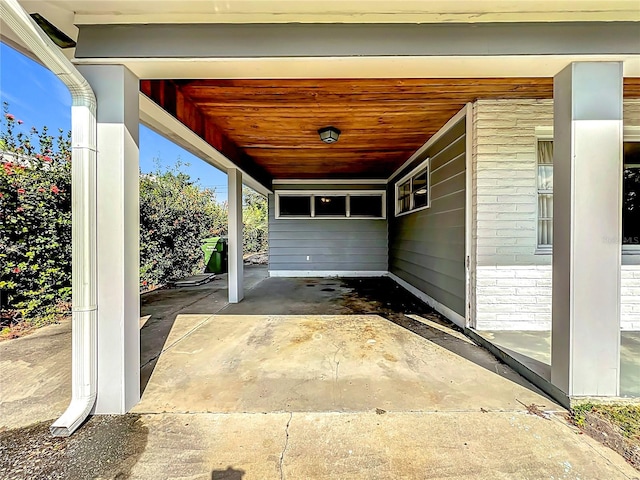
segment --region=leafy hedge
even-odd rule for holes
[[[71,191],[70,134],[61,132],[54,138],[45,127],[40,131],[34,128],[25,134],[20,127],[22,122],[9,113],[5,106],[2,131],[0,137],[0,163],[0,289],[12,308],[19,310],[23,317],[31,319],[34,324],[45,323],[52,320],[59,313],[67,309],[71,298]]]
[[[204,259],[200,247],[202,238],[225,235],[227,227],[227,212],[224,206],[216,202],[215,192],[208,189],[202,189],[192,182],[189,176],[179,172],[180,163],[173,168],[163,171],[158,168],[154,174],[141,175],[140,182],[140,258],[141,288],[145,289],[162,284],[169,280],[191,275],[202,271]]]
[[[70,133],[59,132],[57,136],[51,135],[46,128],[26,132],[22,122],[9,113],[5,103],[0,136],[0,244],[0,293],[3,299],[0,310],[0,327],[19,318],[35,326],[51,322],[69,309],[71,300],[71,174]],[[204,257],[200,247],[202,238],[225,235],[227,226],[227,206],[216,201],[215,192],[200,187],[179,170],[180,162],[167,171],[157,167],[154,173],[140,175],[140,288],[144,290],[202,270]],[[267,233],[267,200],[247,188],[245,192],[245,252],[266,251]]]
[[[268,248],[268,214],[267,201],[265,197],[246,187],[243,190],[243,223],[244,227],[243,234],[243,248],[245,253],[257,253],[266,252]]]

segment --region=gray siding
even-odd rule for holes
[[[388,263],[387,220],[381,219],[275,219],[275,195],[269,195],[269,270],[280,270],[327,271],[386,271]],[[296,189],[305,190],[350,190],[363,189],[363,186],[325,185],[310,186],[306,185],[297,186],[285,185],[276,188],[290,190]],[[382,190],[383,185],[373,185],[366,189]]]
[[[466,148],[465,119],[463,118],[431,146],[423,156],[390,181],[388,193],[389,229],[389,271],[396,275],[460,315],[465,315],[465,202]],[[395,218],[395,183],[423,161],[427,157],[431,158],[430,172],[431,206],[427,209]]]

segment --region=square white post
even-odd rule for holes
[[[619,382],[621,232],[623,117],[623,71],[621,62],[579,62],[570,64],[554,78],[554,165],[552,347],[551,382],[569,396],[618,396]]]
[[[139,80],[126,67],[119,65],[91,65],[78,68],[90,83],[97,97],[97,210],[98,342],[98,380],[95,413],[110,414],[128,412],[140,399],[139,268]]]
[[[243,219],[242,206],[243,202],[242,195],[242,172],[237,169],[228,169],[228,270],[228,287],[229,303],[238,303],[244,298],[243,279]]]

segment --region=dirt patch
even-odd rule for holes
[[[139,415],[104,415],[94,416],[70,437],[64,438],[50,436],[49,428],[53,420],[39,423],[23,428],[0,432],[0,478],[16,480],[38,479],[57,480],[65,479],[82,480],[95,478],[121,480],[129,478],[131,470],[146,447],[148,430],[143,424]]]
[[[5,324],[0,324],[0,342],[17,338],[27,335],[35,331],[36,327],[28,323],[23,321],[18,322]]]
[[[622,456],[635,468],[640,471],[640,405],[599,405],[587,404],[576,407],[572,412],[570,420],[583,431],[592,437],[615,451]]]
[[[254,254],[249,254],[245,256],[243,260],[245,265],[268,265],[268,253],[256,253]]]
[[[58,323],[70,317],[69,312],[71,307],[71,303],[60,303],[58,306],[58,313],[51,314],[42,318],[23,318],[18,310],[0,310],[0,342],[18,338],[28,335],[45,326]]]

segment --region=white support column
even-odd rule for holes
[[[554,78],[554,164],[552,358],[551,382],[569,396],[617,396],[619,391],[621,229],[623,116],[623,77],[622,62],[578,62],[569,65]]]
[[[78,68],[94,89],[97,99],[97,189],[98,343],[98,375],[96,413],[125,413],[137,403],[140,397],[139,268],[139,80],[126,67],[119,65],[91,65]]]
[[[238,303],[244,298],[243,277],[243,234],[242,195],[242,172],[237,169],[229,169],[227,173],[228,175],[228,232],[228,281],[229,303]]]

